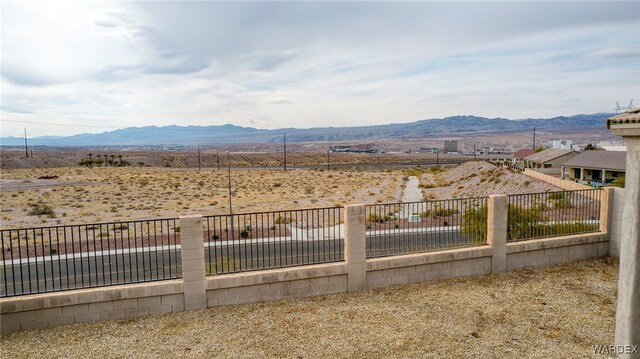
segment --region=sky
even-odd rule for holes
[[[1,1],[1,33],[0,136],[22,136],[26,127],[29,137],[101,132],[128,127],[176,125],[236,125],[269,129],[293,127],[357,126],[406,122],[457,115],[470,115],[519,119],[613,111],[616,101],[640,103],[640,2],[155,2],[71,2],[67,1],[17,2]]]

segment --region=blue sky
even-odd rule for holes
[[[305,2],[235,2],[2,2],[2,32],[1,135],[21,135],[25,126],[32,136],[101,132],[116,128],[151,125],[218,125],[227,123],[262,128],[337,126],[353,126],[404,122],[454,115],[472,115],[513,118],[544,117],[611,111],[616,101],[640,100],[640,3],[636,2]]]

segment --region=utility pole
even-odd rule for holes
[[[232,197],[231,176],[230,155],[228,151],[227,151],[228,173],[228,186],[229,206],[229,210],[231,226],[231,239],[233,242],[234,238],[234,221],[232,207]]]
[[[233,214],[232,209],[232,201],[231,197],[232,197],[231,177],[230,155],[228,151],[227,152],[228,174],[228,185],[229,205],[229,214]]]
[[[219,150],[216,150],[216,154],[217,168],[218,172],[220,169],[220,165]]]
[[[439,150],[440,149],[436,148],[436,166],[439,167]]]
[[[533,149],[535,152],[536,146],[536,134],[535,127],[534,125],[533,132]]]
[[[476,149],[476,145],[475,142],[473,146],[474,156],[474,161],[477,161],[476,152],[477,154]]]
[[[330,169],[330,151],[327,151],[327,171],[331,170]]]
[[[201,168],[201,156],[200,147],[198,144],[198,169],[200,172]]]
[[[27,142],[27,132],[25,127],[24,130],[24,134],[25,148],[26,158],[29,158],[29,154]]]
[[[287,169],[287,164],[286,141],[286,131],[284,134],[283,145],[284,143],[284,171],[288,170]]]

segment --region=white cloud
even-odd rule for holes
[[[640,14],[639,3],[362,3],[228,3],[206,2],[166,3],[81,3],[51,2],[39,7],[2,2],[2,135],[19,135],[25,125],[16,121],[74,124],[79,128],[56,126],[28,126],[32,135],[65,134],[102,131],[94,125],[117,127],[176,124],[199,125],[230,123],[268,128],[361,125],[411,121],[426,118],[462,114],[517,118],[566,115],[610,110],[616,100],[626,100],[640,96]]]

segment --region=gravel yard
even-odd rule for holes
[[[613,344],[618,267],[618,261],[610,258],[583,261],[554,267],[391,287],[369,291],[247,305],[220,307],[196,311],[173,313],[129,320],[78,324],[46,329],[4,334],[1,338],[1,356],[5,358],[67,357],[80,358],[200,357],[295,358],[341,357],[348,358],[400,357],[417,358],[443,357],[512,358],[576,358],[594,357],[592,345]]]

